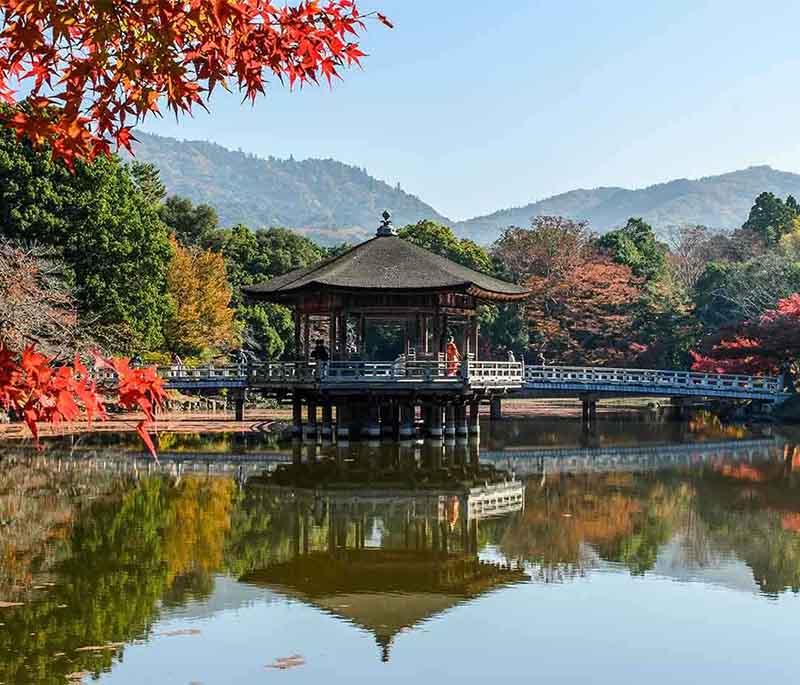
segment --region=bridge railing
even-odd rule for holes
[[[158,371],[162,378],[169,383],[185,383],[233,380],[267,384],[273,383],[302,384],[321,382],[326,384],[371,383],[413,383],[472,384],[480,386],[499,385],[508,386],[521,385],[523,381],[523,364],[514,362],[423,360],[397,360],[389,361],[276,362],[245,366],[213,367],[162,367]]]
[[[173,366],[174,367],[159,367],[157,371],[160,376],[166,380],[175,379],[179,379],[185,381],[198,380],[208,380],[241,379],[245,377],[247,372],[245,366],[234,366],[216,367],[212,366],[198,367],[192,367],[194,368]]]
[[[778,394],[782,390],[779,378],[772,376],[752,376],[728,374],[715,374],[681,371],[591,367],[552,366],[525,366],[525,382],[530,383],[610,384],[666,387],[769,392]]]

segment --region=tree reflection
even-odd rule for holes
[[[720,462],[701,469],[668,470],[651,473],[562,474],[527,483],[525,512],[512,519],[499,535],[499,547],[508,558],[527,562],[544,582],[562,581],[584,574],[603,561],[621,564],[633,574],[641,575],[655,568],[659,554],[671,541],[680,541],[681,566],[701,568],[717,564],[723,558],[737,558],[751,567],[754,581],[763,593],[773,595],[787,590],[800,591],[800,474],[798,470],[797,447],[787,447],[783,459],[760,462]]]
[[[147,635],[158,615],[159,601],[173,588],[193,587],[187,577],[207,579],[222,561],[223,539],[230,525],[229,520],[235,486],[230,480],[185,478],[177,485],[159,476],[136,483],[118,481],[109,493],[78,510],[67,539],[65,558],[53,567],[58,582],[53,587],[27,599],[22,607],[4,610],[4,627],[0,634],[0,681],[10,683],[63,683],[66,675],[78,671],[100,672],[109,669],[125,643]],[[92,651],[80,651],[88,647],[97,648]]]

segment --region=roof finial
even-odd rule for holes
[[[377,232],[377,236],[396,236],[397,233],[392,224],[391,219],[391,215],[388,210],[384,210],[382,214],[383,220],[378,228]]]

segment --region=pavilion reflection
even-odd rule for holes
[[[263,496],[277,498],[284,510],[281,520],[290,525],[291,544],[285,557],[242,575],[240,582],[257,585],[312,606],[370,632],[380,646],[382,659],[388,661],[390,646],[397,635],[457,606],[498,588],[530,579],[518,565],[481,559],[479,553],[486,541],[481,529],[493,519],[524,509],[524,484],[493,467],[470,462],[467,452],[432,446],[396,449],[381,449],[365,446],[363,450],[350,450],[346,459],[328,456],[280,467],[266,478],[248,482],[248,489],[258,488]]]

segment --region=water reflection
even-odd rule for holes
[[[413,632],[434,618],[445,621],[466,604],[510,592],[524,584],[592,580],[600,571],[630,578],[657,576],[747,591],[777,603],[789,592],[800,593],[800,449],[773,439],[730,440],[716,434],[703,445],[690,443],[562,449],[465,445],[315,446],[251,457],[248,474],[192,468],[190,460],[162,463],[163,471],[119,468],[129,461],[108,447],[76,460],[51,450],[43,456],[20,456],[0,462],[0,601],[20,604],[0,609],[0,683],[63,683],[67,674],[113,673],[129,644],[155,644],[164,633],[163,620],[185,605],[203,607],[213,619],[216,593],[232,584],[288,598],[373,635],[385,660],[398,633]]]

